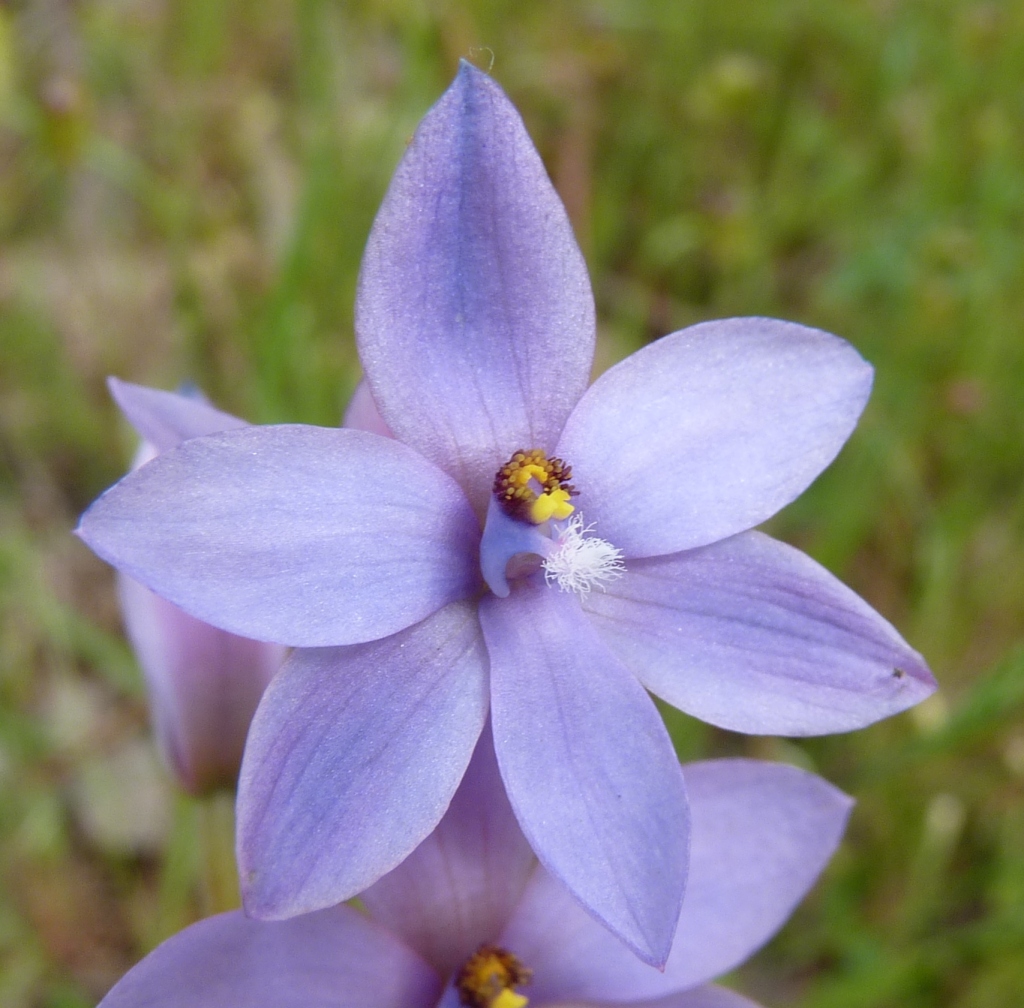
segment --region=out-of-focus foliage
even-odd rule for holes
[[[376,206],[407,137],[464,56],[493,71],[521,109],[569,209],[591,266],[601,321],[601,368],[654,337],[699,319],[732,314],[773,314],[824,327],[851,339],[879,369],[875,395],[861,428],[830,472],[772,525],[774,532],[809,549],[883,610],[931,660],[945,691],[914,713],[851,736],[798,742],[733,737],[667,712],[683,756],[741,753],[801,762],[859,797],[847,845],[810,902],[737,984],[770,1004],[818,1008],[977,1008],[1018,1003],[1024,986],[1024,314],[1024,3],[868,0],[544,0],[352,0],[34,0],[0,6],[0,999],[9,1008],[90,1006],[144,950],[197,916],[231,903],[228,804],[186,801],[155,761],[138,674],[119,632],[110,572],[68,534],[79,510],[123,471],[132,445],[102,386],[106,373],[166,387],[194,379],[224,408],[256,420],[335,423],[357,376],[351,333],[352,298],[361,249]]]

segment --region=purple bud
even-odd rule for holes
[[[165,758],[184,790],[196,795],[235,786],[249,725],[266,685],[283,662],[286,651],[281,645],[248,639],[223,631],[193,617],[125,574],[118,574],[118,592],[126,630],[146,679],[156,736]],[[245,425],[243,421],[214,410],[201,398],[144,388],[110,379],[111,391],[124,413],[143,436],[157,437],[164,451],[189,438]],[[151,441],[143,440],[131,467],[137,469],[161,453]]]

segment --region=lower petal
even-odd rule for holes
[[[123,977],[101,1002],[100,1008],[266,1008],[429,1008],[436,1003],[441,984],[435,972],[398,940],[349,907],[340,906],[285,922],[268,923],[252,921],[237,910],[198,922],[163,943]]]
[[[563,885],[543,871],[537,871],[500,942],[535,972],[529,994],[539,1003],[577,1003],[581,1001],[644,1002],[688,991],[739,965],[774,934],[817,878],[841,838],[852,801],[822,779],[791,766],[747,760],[719,760],[685,765],[684,771],[690,796],[691,824],[690,870],[677,933],[663,971],[640,962],[625,946],[581,911]]]
[[[678,917],[686,875],[688,816],[683,780],[669,737],[652,702],[634,677],[606,649],[592,629],[575,596],[548,587],[537,578],[517,584],[508,598],[485,597],[479,611],[491,662],[493,727],[498,760],[513,808],[527,837],[544,866],[567,886],[588,911],[618,935],[646,961],[660,965],[667,956]]]
[[[238,854],[245,906],[251,917],[281,919],[329,906],[356,895],[406,858],[440,821],[464,773],[487,716],[486,657],[474,605],[454,602],[408,630],[369,644],[296,651],[271,683],[254,718],[241,771],[238,804]]]
[[[811,735],[853,730],[908,708],[931,694],[937,686],[922,657],[910,648],[893,627],[845,585],[802,552],[758,532],[747,532],[701,549],[629,563],[626,575],[584,599],[584,605],[607,644],[651,691],[685,712],[726,729],[754,734]]]

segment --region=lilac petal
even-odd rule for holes
[[[436,973],[398,940],[349,907],[341,906],[285,922],[266,923],[250,920],[237,910],[198,922],[163,943],[122,978],[101,1002],[101,1008],[342,1008],[432,1008],[442,987]]]
[[[476,554],[480,526],[455,482],[403,444],[361,431],[292,425],[248,428],[188,441],[134,472],[101,496],[84,515],[77,532],[101,557],[198,618],[237,634],[299,647],[347,644],[377,639],[415,623],[449,601],[467,596],[479,583]]]
[[[239,783],[238,813],[238,858],[246,911],[257,918],[278,919],[318,909],[355,896],[408,856],[440,821],[465,771],[487,716],[486,655],[473,604],[453,603],[414,626],[381,641],[341,648],[296,650],[268,688],[251,726]]]
[[[157,737],[165,757],[185,789],[197,795],[222,787],[235,787],[249,725],[266,685],[284,660],[285,649],[279,645],[259,642],[224,632],[192,617],[132,579],[121,575],[117,582],[125,626],[147,682]]]
[[[686,875],[688,816],[682,775],[661,718],[639,683],[607,650],[594,633],[575,596],[547,587],[540,578],[518,583],[506,600],[487,595],[480,604],[480,616],[491,664],[492,717],[496,752],[509,797],[523,831],[543,864],[567,885],[593,916],[607,925],[644,959],[659,965],[667,956],[678,916]]]
[[[622,1004],[621,1008],[762,1008],[757,1003],[727,988],[716,985],[706,985],[662,998],[641,1002],[632,1002],[627,1006]],[[575,1002],[571,1005],[553,1006],[551,1008],[607,1008],[607,1002]]]
[[[245,421],[215,408],[202,398],[188,396],[134,384],[111,377],[107,381],[109,390],[119,407],[141,437],[159,452],[164,452],[191,438],[248,427]]]
[[[536,862],[509,805],[498,770],[490,729],[485,728],[459,789],[441,823],[407,859],[360,896],[372,916],[426,958],[444,976],[454,971],[483,943],[496,941],[515,908]]]
[[[462,1004],[461,997],[455,983],[454,979],[450,979],[436,1007],[437,1008],[465,1008]],[[575,1006],[567,1006],[567,1008],[575,1008]]]
[[[702,323],[660,339],[609,370],[588,391],[569,418],[556,453],[572,465],[579,507],[600,535],[633,557],[667,554],[713,542],[761,523],[797,496],[832,461],[852,431],[871,391],[872,369],[847,342],[823,331],[766,318],[741,318]]]
[[[716,985],[706,985],[643,1004],[642,1008],[761,1008],[757,1003],[727,988]]]
[[[450,88],[422,121],[395,174],[368,241],[357,293],[356,328],[360,356],[381,415],[396,435],[457,478],[481,514],[495,470],[518,448],[552,446],[588,380],[594,345],[594,307],[587,272],[564,209],[514,107],[494,81],[464,61]]]
[[[564,1002],[586,999],[606,1001],[644,1001],[693,988],[737,966],[774,934],[808,890],[838,845],[852,803],[849,798],[820,778],[791,766],[747,760],[718,760],[684,766],[691,811],[690,871],[675,940],[664,973],[645,965],[579,909],[563,886],[545,872],[537,872],[500,942],[535,971],[530,995],[540,1002]]]
[[[584,599],[584,605],[607,644],[653,693],[692,715],[730,730],[759,734],[806,735],[853,730],[910,707],[932,693],[937,686],[923,660],[878,613],[816,562],[792,547],[757,532],[748,532],[697,550],[628,563],[627,574]]]
[[[668,968],[682,988],[705,982],[736,968],[772,937],[811,888],[839,845],[854,801],[821,778],[793,766],[740,759],[703,761],[685,766],[684,772],[693,807],[690,878]]]
[[[363,430],[386,437],[393,437],[393,433],[381,417],[373,398],[366,380],[361,379],[354,392],[344,415],[343,426]]]

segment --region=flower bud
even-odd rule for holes
[[[118,591],[126,632],[145,676],[156,737],[165,759],[184,789],[196,796],[235,786],[249,725],[266,686],[283,661],[286,649],[280,645],[248,639],[216,628],[193,617],[125,574],[118,574]],[[242,421],[213,409],[200,395],[183,395],[135,386],[111,379],[110,387],[117,403],[144,440],[133,461],[133,471],[186,439],[246,425]]]

